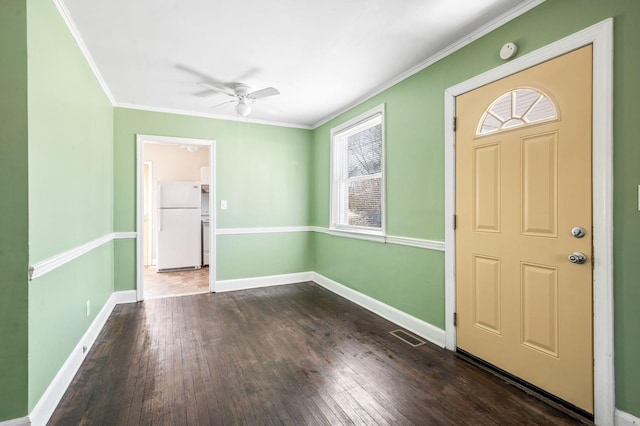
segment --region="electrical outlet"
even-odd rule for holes
[[[90,315],[91,310],[90,309],[90,300],[87,300],[86,305],[86,316],[89,317]]]

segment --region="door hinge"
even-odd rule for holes
[[[453,217],[453,229],[455,230],[457,227],[457,215],[454,214]]]
[[[457,313],[453,313],[453,325],[456,326],[457,326]]]
[[[453,118],[453,131],[455,132],[457,129],[457,118],[455,115]]]

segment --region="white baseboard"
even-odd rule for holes
[[[408,330],[441,347],[445,346],[445,331],[395,308],[343,285],[326,277],[313,272],[313,281],[325,288],[353,302],[378,315]]]
[[[137,294],[136,290],[129,290],[127,291],[122,291],[116,292],[111,296],[114,298],[115,304],[120,304],[133,303],[137,302]]]
[[[224,280],[218,280],[215,284],[215,292],[223,292],[240,290],[263,287],[296,283],[308,281],[312,281],[314,272],[302,272],[300,273],[296,273],[259,277]]]
[[[29,417],[23,417],[21,418],[13,419],[5,421],[0,421],[0,426],[30,426],[31,424]]]
[[[640,418],[634,416],[618,409],[615,409],[615,426],[629,426],[640,425]]]
[[[39,426],[47,423],[81,365],[103,327],[116,304],[134,302],[136,301],[136,294],[135,290],[113,293],[109,298],[94,320],[71,353],[46,390],[28,417],[29,423],[15,423]],[[8,426],[1,423],[0,426]]]

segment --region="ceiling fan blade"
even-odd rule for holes
[[[250,79],[261,72],[261,68],[257,67],[254,67],[249,69],[245,72],[233,80],[234,81],[245,81]]]
[[[224,105],[231,103],[235,103],[237,101],[235,100],[230,100],[212,106],[211,108],[214,109],[218,108]]]
[[[202,80],[209,81],[212,79],[210,76],[198,70],[182,64],[175,64],[176,68],[186,72],[195,76]]]
[[[268,87],[248,94],[249,97],[256,99],[270,96],[279,95],[280,93],[278,90],[272,87]]]
[[[225,86],[208,82],[204,82],[202,83],[198,83],[202,86],[206,87],[211,90],[212,90],[226,94],[230,96],[236,96],[234,92],[229,88]]]
[[[193,94],[195,96],[200,97],[204,97],[212,95],[215,93],[220,93],[212,90],[208,88],[206,89]]]

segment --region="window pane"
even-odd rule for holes
[[[493,116],[489,114],[485,113],[485,118],[482,123],[482,128],[480,132],[480,134],[484,134],[496,131],[502,126],[502,122],[497,119]]]
[[[347,138],[347,175],[349,178],[366,175],[380,173],[382,169],[382,125],[378,124],[361,131],[352,135]]]
[[[539,93],[533,90],[529,89],[519,89],[515,91],[515,98],[516,102],[515,109],[515,117],[522,117],[526,111],[530,109],[534,102],[540,97]]]
[[[530,122],[542,121],[543,120],[555,118],[557,114],[554,106],[548,98],[544,97],[534,107],[526,116],[525,118]]]
[[[491,107],[490,111],[500,118],[503,122],[510,118],[512,114],[512,96],[511,92],[503,94]]]
[[[381,178],[373,178],[371,179],[361,180],[349,183],[348,194],[349,211],[348,212],[348,224],[350,225],[377,228],[381,228],[381,218],[382,214],[381,207]]]

